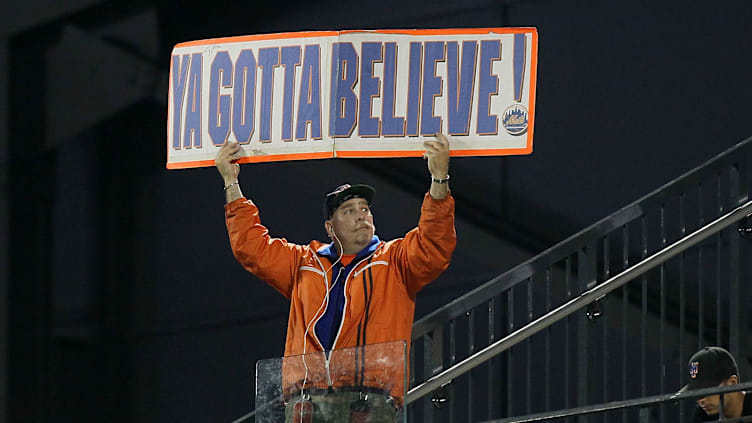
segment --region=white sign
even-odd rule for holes
[[[282,33],[202,40],[178,44],[173,50],[171,62],[167,132],[167,169],[212,166],[218,148],[228,140],[242,144],[244,153],[239,163],[342,157],[397,157],[420,156],[424,150],[422,143],[438,132],[450,135],[453,156],[530,154],[532,150],[537,52],[537,31],[533,28],[487,28],[481,29],[395,30]]]

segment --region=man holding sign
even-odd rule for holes
[[[376,234],[370,207],[376,193],[371,186],[342,184],[326,196],[324,226],[332,241],[327,244],[315,240],[306,245],[291,244],[282,238],[272,238],[261,223],[257,206],[242,194],[238,180],[240,168],[235,161],[243,155],[239,143],[227,143],[219,150],[215,164],[224,181],[226,200],[225,210],[228,233],[234,255],[247,270],[269,284],[291,301],[285,351],[286,357],[314,352],[327,351],[402,340],[409,346],[417,292],[435,279],[448,267],[456,242],[454,223],[454,201],[448,189],[449,141],[443,134],[436,134],[436,139],[424,142],[424,154],[431,177],[430,188],[423,201],[419,225],[401,238],[384,242]],[[391,393],[405,392],[402,382],[398,380]]]

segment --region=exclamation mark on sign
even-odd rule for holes
[[[520,102],[522,101],[522,97],[525,67],[526,45],[526,34],[522,33],[523,34],[514,34],[514,41],[513,66],[514,75],[515,101]]]

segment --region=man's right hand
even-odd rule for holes
[[[233,143],[227,142],[220,148],[215,160],[215,165],[224,181],[226,203],[230,203],[244,196],[243,195],[239,185],[238,178],[240,167],[236,161],[241,157],[242,147],[236,142]]]
[[[235,162],[240,158],[241,150],[241,146],[236,142],[226,142],[220,149],[215,160],[215,165],[224,181],[225,187],[238,181],[238,177],[240,169],[239,164]]]

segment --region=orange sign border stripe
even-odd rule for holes
[[[337,151],[334,157],[351,158],[378,158],[415,157],[419,157],[424,154],[424,150],[377,150],[375,151]],[[526,155],[532,153],[532,148],[526,147],[527,148],[507,149],[480,149],[452,150],[449,155],[453,157],[476,156],[520,155]]]
[[[242,157],[235,162],[241,164],[248,163],[252,163],[299,160],[318,159],[325,159],[335,157],[331,152],[320,152],[318,153],[305,153],[283,154],[270,155],[252,156]],[[167,169],[179,169],[201,167],[207,167],[214,166],[216,160],[210,159],[212,160],[204,160],[184,162],[168,163],[167,165]]]
[[[274,33],[239,36],[214,38],[185,42],[176,44],[173,48],[191,47],[224,43],[231,43],[257,41],[282,39],[301,38],[324,37],[339,35],[340,31],[303,31],[301,32],[296,32]]]

